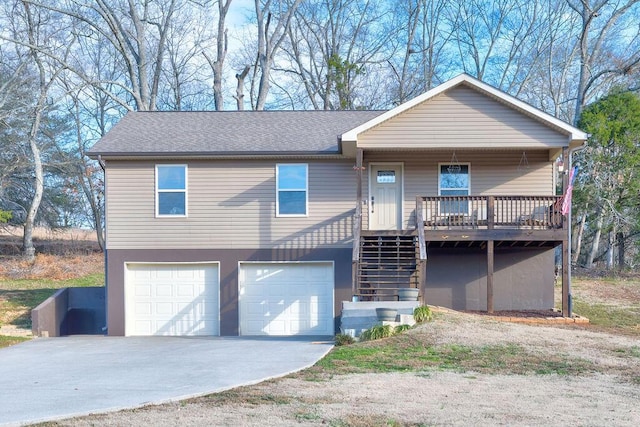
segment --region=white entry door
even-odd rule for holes
[[[398,230],[402,229],[402,190],[403,186],[402,165],[398,164],[373,164],[370,168],[370,178],[369,221],[369,229],[374,230]]]

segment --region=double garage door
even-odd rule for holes
[[[311,263],[241,263],[239,269],[239,318],[241,335],[333,335],[333,297],[334,283],[333,264],[325,262]],[[126,267],[125,292],[125,335],[220,335],[219,285],[219,265],[214,263],[161,264],[129,263]]]

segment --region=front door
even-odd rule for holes
[[[369,228],[371,230],[397,230],[402,229],[402,189],[403,187],[402,164],[371,164],[370,170]]]

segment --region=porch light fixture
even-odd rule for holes
[[[525,151],[523,151],[517,170],[520,172],[523,172],[529,169],[529,163]]]
[[[456,174],[460,173],[461,169],[461,166],[456,156],[455,151],[454,151],[449,165],[447,168],[448,173],[452,174]]]
[[[564,161],[561,159],[560,158],[557,162],[558,171],[561,173],[565,172],[564,171]]]

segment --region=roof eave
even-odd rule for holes
[[[256,158],[309,157],[320,158],[325,157],[332,158],[343,156],[339,151],[279,151],[260,152],[256,151],[248,152],[153,152],[95,152],[91,151],[86,153],[89,158],[94,159],[102,158],[105,159],[159,159],[163,158],[172,159],[185,159],[196,158],[203,159],[208,158],[212,159],[219,158]]]

